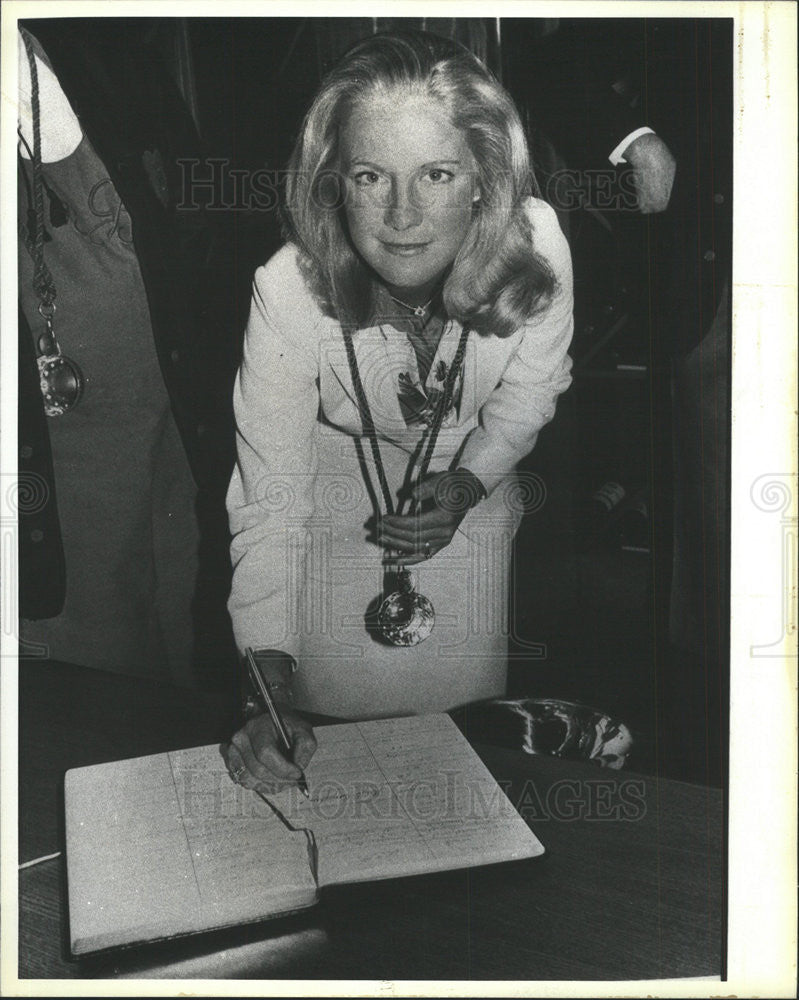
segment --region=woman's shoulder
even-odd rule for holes
[[[533,241],[535,251],[548,261],[554,270],[558,271],[565,265],[570,265],[571,257],[569,246],[561,227],[556,213],[550,204],[540,199],[530,196],[525,202],[525,210],[532,227]]]
[[[550,204],[542,199],[529,195],[525,200],[525,209],[528,216],[534,224],[539,224],[543,226],[550,227],[554,225],[558,227],[557,216],[554,210]]]
[[[305,276],[301,253],[295,245],[286,243],[262,265],[257,268],[254,278],[255,292],[275,310],[282,314],[289,316],[296,314],[307,324],[309,316],[317,313],[321,316],[321,310]]]

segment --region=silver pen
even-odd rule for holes
[[[247,646],[245,653],[252,682],[260,694],[269,713],[287,758],[291,760],[292,745],[283,721],[255,660],[252,648]],[[304,772],[301,771],[298,785],[303,794],[309,799],[310,794]]]

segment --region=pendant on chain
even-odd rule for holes
[[[378,623],[381,633],[392,645],[407,646],[417,645],[430,636],[435,623],[435,611],[429,599],[416,591],[410,571],[401,566],[397,574],[397,590],[389,594],[383,601],[378,612]]]
[[[62,354],[53,330],[51,317],[46,317],[46,331],[39,340],[40,355],[37,359],[41,392],[43,397],[46,417],[61,416],[76,406],[82,397],[85,385],[85,378],[78,364]]]

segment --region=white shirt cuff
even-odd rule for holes
[[[654,130],[647,126],[643,126],[628,134],[613,150],[608,157],[610,161],[615,167],[622,163],[626,163],[624,156],[625,151],[634,140],[643,135],[648,134],[654,134]]]

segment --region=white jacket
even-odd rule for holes
[[[329,469],[331,444],[341,435],[363,435],[339,323],[323,314],[302,278],[295,248],[286,245],[256,272],[242,364],[236,381],[234,399],[238,433],[238,459],[228,493],[234,575],[229,606],[238,647],[281,648],[297,657],[301,646],[286,625],[300,580],[286,578],[287,521],[295,527],[318,508],[314,488],[322,450]],[[458,464],[476,473],[490,494],[534,447],[539,430],[553,418],[557,396],[569,386],[571,363],[567,353],[573,330],[573,296],[570,252],[551,207],[531,198],[529,210],[536,249],[549,262],[557,281],[557,293],[547,308],[506,339],[470,332],[464,362],[459,404],[442,427],[431,470],[447,468],[457,454]],[[393,372],[407,351],[406,338],[376,328],[357,331],[353,339],[362,381],[384,449],[411,452],[419,439],[420,429],[407,427],[400,411]],[[443,335],[437,357],[451,358],[462,330],[456,322]]]

